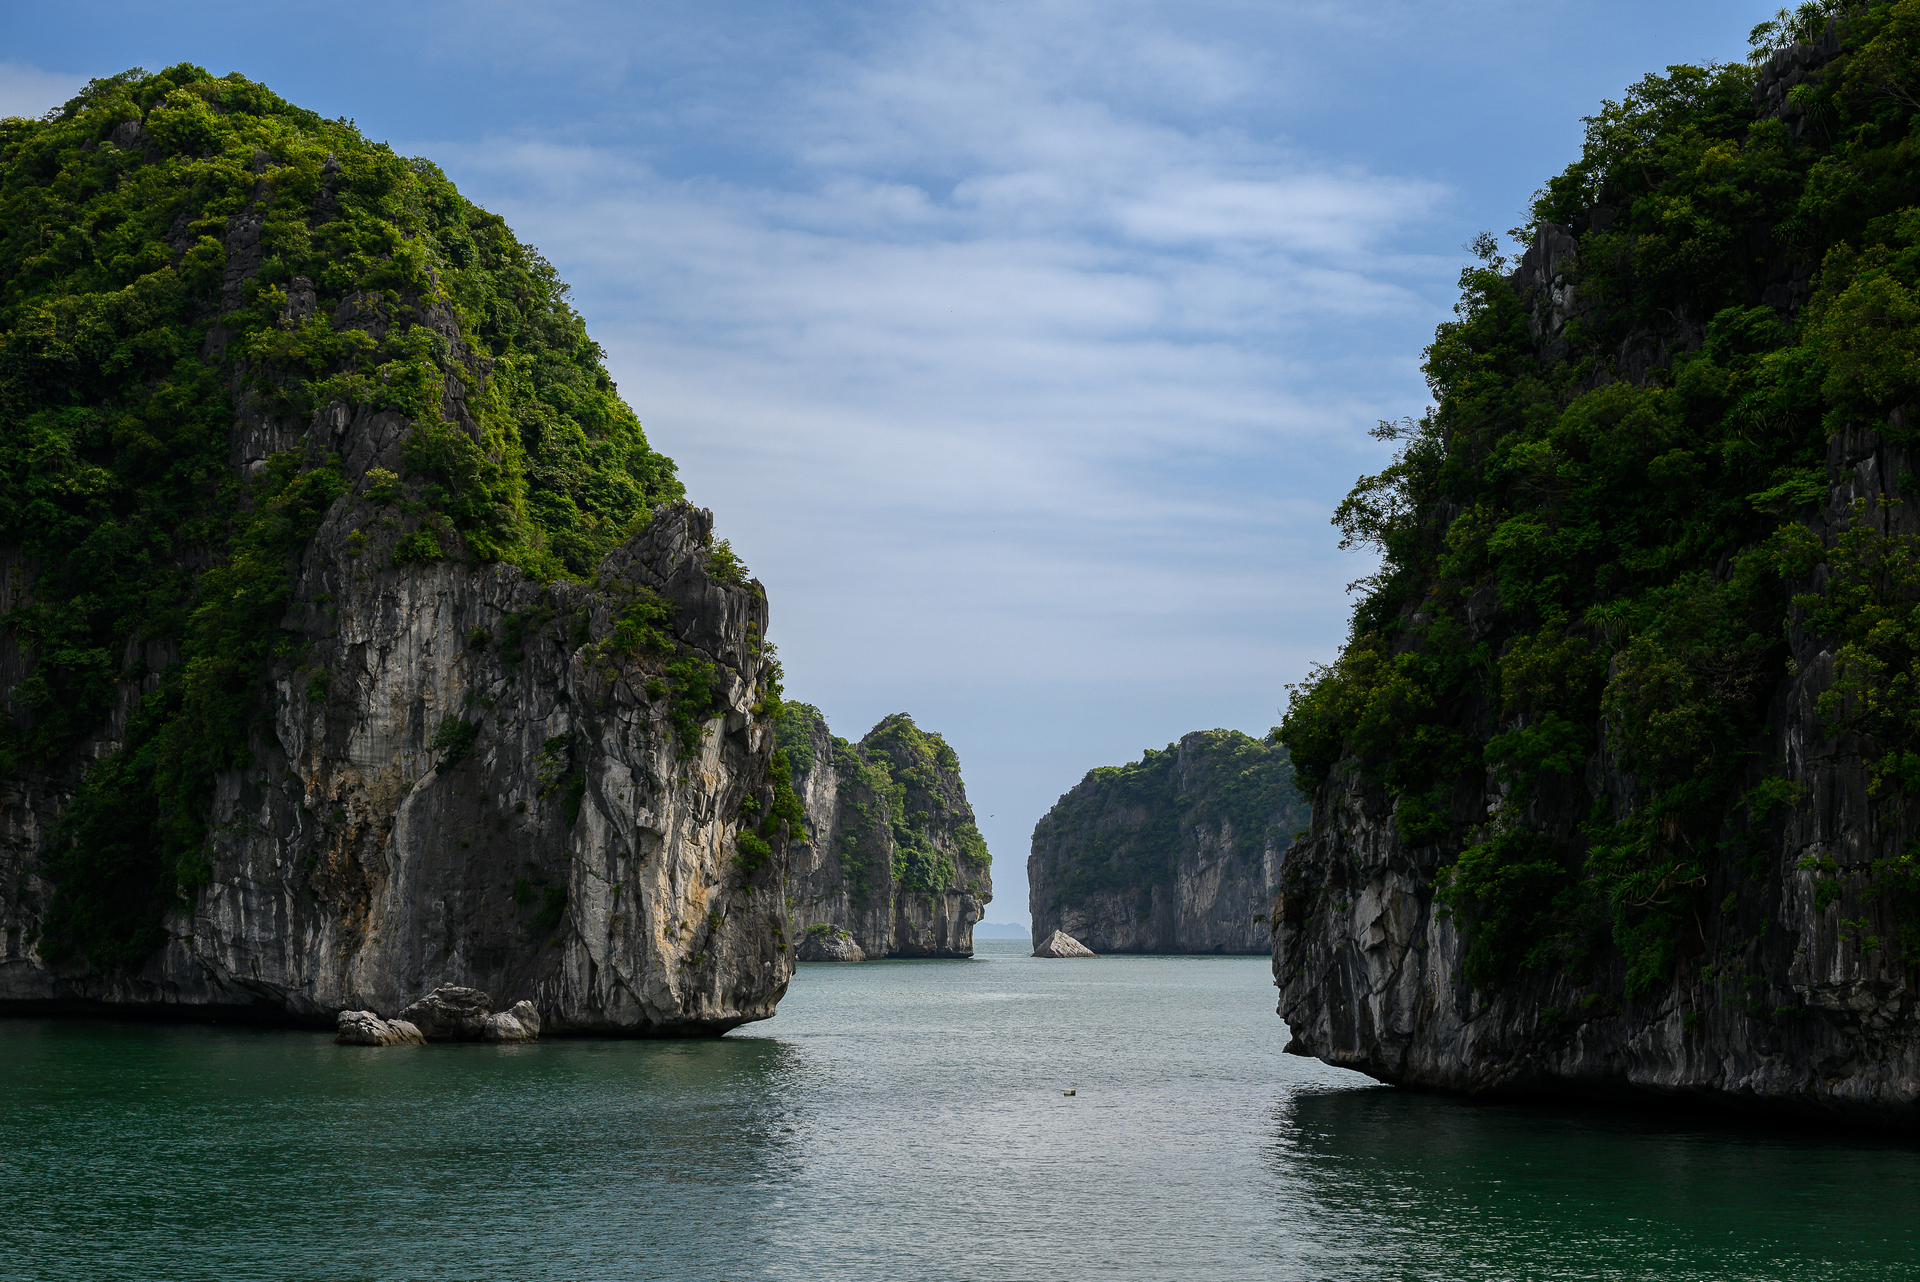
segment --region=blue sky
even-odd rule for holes
[[[92,76],[183,61],[240,73],[442,168],[555,262],[652,438],[768,589],[790,695],[819,704],[848,739],[897,710],[954,742],[996,863],[991,921],[1027,920],[1024,864],[1033,822],[1089,769],[1216,725],[1264,734],[1308,664],[1332,657],[1346,629],[1345,585],[1370,567],[1337,550],[1328,517],[1355,477],[1385,461],[1365,428],[1426,405],[1418,353],[1450,308],[1467,238],[1516,225],[1532,191],[1577,153],[1581,118],[1649,69],[1745,55],[1744,33],[1771,5],[1721,2],[1155,3],[244,4],[24,3],[0,2],[0,114],[39,114]]]

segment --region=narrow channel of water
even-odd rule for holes
[[[815,1279],[1023,1279],[1920,1278],[1920,1148],[1684,1116],[1480,1105],[1395,1091],[1285,1054],[1264,958],[1027,959],[1023,945],[989,940],[974,961],[804,965],[776,1019],[707,1043],[552,1042],[526,1047],[340,1048],[322,1034],[82,1021],[0,1020],[0,1275],[21,1279]]]

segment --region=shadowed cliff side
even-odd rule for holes
[[[1831,24],[1811,5],[1752,67],[1668,68],[1590,119],[1584,157],[1540,193],[1529,249],[1511,274],[1487,237],[1483,265],[1463,273],[1463,304],[1427,353],[1437,406],[1423,422],[1381,426],[1404,447],[1389,472],[1361,481],[1337,518],[1348,540],[1382,552],[1341,657],[1295,690],[1281,734],[1314,798],[1311,834],[1287,851],[1273,914],[1274,971],[1294,1051],[1404,1084],[1492,1094],[1694,1097],[1740,1108],[1834,1116],[1912,1129],[1920,1117],[1920,875],[1920,504],[1914,499],[1914,407],[1920,392],[1920,207],[1913,206],[1920,3],[1857,5]]]
[[[941,736],[919,730],[905,713],[886,717],[857,746],[833,735],[817,707],[788,702],[779,714],[778,737],[793,771],[794,789],[807,815],[807,840],[794,843],[788,887],[789,907],[804,959],[852,958],[849,944],[865,957],[964,957],[973,955],[973,926],[992,897],[991,860],[967,799],[957,756]]]
[[[1295,787],[1286,749],[1227,729],[1191,733],[1164,750],[1148,750],[1138,764],[1095,768],[1036,824],[1028,866],[1033,937],[1040,941],[1059,929],[1099,953],[1267,953],[1271,944],[1266,918],[1277,887],[1281,852],[1308,821],[1308,808]]]

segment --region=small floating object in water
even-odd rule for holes
[[[1063,1090],[1063,1096],[1076,1096],[1076,1090],[1072,1089]]]

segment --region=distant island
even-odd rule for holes
[[[1148,750],[1137,763],[1095,768],[1036,824],[1028,863],[1029,903],[1036,941],[1060,929],[1098,953],[1266,953],[1272,945],[1268,923],[1282,852],[1308,821],[1308,807],[1295,786],[1287,748],[1228,729],[1192,732],[1163,750]]]
[[[975,939],[1014,940],[1031,942],[1030,927],[1016,923],[994,923],[982,922],[975,925],[973,933]]]

